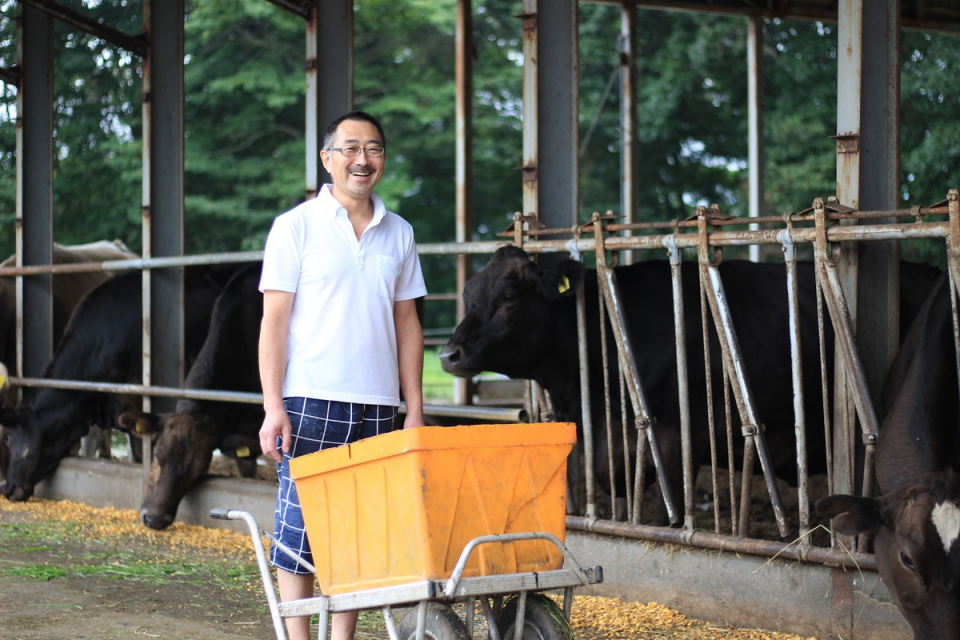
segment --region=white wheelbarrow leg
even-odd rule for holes
[[[260,529],[252,515],[246,512],[237,510],[213,509],[210,514],[213,519],[242,520],[248,525],[253,542],[260,571],[277,640],[287,640],[284,624],[279,609],[275,589],[260,534]]]

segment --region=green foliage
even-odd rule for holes
[[[207,0],[188,3],[185,27],[185,188],[187,253],[261,249],[272,218],[304,198],[304,21],[263,0]],[[640,9],[636,35],[639,166],[635,194],[639,220],[667,220],[689,216],[697,204],[719,203],[728,214],[747,215],[747,120],[746,19]],[[388,135],[388,171],[378,190],[389,206],[416,226],[418,243],[453,241],[455,233],[455,0],[355,0],[355,105],[380,117]],[[140,60],[98,39],[57,23],[55,34],[55,238],[66,243],[117,237],[140,250],[142,138]],[[835,191],[837,28],[826,23],[773,20],[764,23],[766,214],[798,210]],[[475,0],[473,22],[474,239],[489,239],[505,228],[521,201],[522,125],[522,44],[520,0]],[[902,198],[905,206],[937,203],[960,178],[960,123],[951,115],[957,111],[960,52],[955,36],[906,32],[902,36]],[[580,217],[599,210],[620,213],[620,7],[583,2],[579,7]],[[15,89],[0,84],[0,169],[11,178],[0,183],[0,253],[12,253],[15,229]],[[141,3],[124,0],[59,0],[62,4],[132,35],[142,31]],[[19,3],[0,0],[0,65],[9,69],[16,61],[15,19]],[[453,290],[454,258],[424,259],[430,291]],[[452,325],[453,306],[444,304],[427,326]],[[916,255],[935,258],[939,249],[919,248]]]

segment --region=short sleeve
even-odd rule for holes
[[[400,272],[397,279],[395,301],[401,301],[425,296],[427,292],[417,251],[415,242],[411,236],[407,250],[400,266]]]
[[[296,224],[295,217],[289,214],[285,214],[276,218],[266,240],[261,278],[259,286],[259,291],[274,290],[289,292],[296,292],[300,276],[300,270],[302,239],[302,228]]]

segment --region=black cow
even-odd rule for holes
[[[207,471],[215,448],[236,459],[242,475],[252,477],[256,469],[256,458],[260,451],[259,430],[265,416],[261,405],[187,400],[180,400],[173,415],[159,416],[129,411],[121,416],[121,423],[134,431],[158,435],[154,452],[155,457],[145,497],[141,506],[141,521],[150,528],[164,529],[174,521],[180,500]],[[260,264],[240,271],[226,286],[215,304],[206,341],[186,380],[186,388],[227,390],[259,393],[258,344],[263,298],[258,289]],[[423,318],[423,298],[416,300],[418,315]]]
[[[157,436],[151,472],[140,512],[142,522],[152,529],[164,529],[173,522],[180,501],[192,485],[207,473],[214,449],[236,458],[242,475],[249,477],[255,475],[257,455],[260,451],[258,432],[265,416],[261,405],[181,399],[177,404],[175,414],[163,417],[135,412],[124,413],[120,418],[121,424],[136,433],[149,433]],[[259,263],[244,268],[233,277],[220,294],[213,308],[208,335],[185,381],[185,387],[191,389],[211,389],[254,392],[260,392],[257,350],[263,300],[258,288],[261,267]]]
[[[58,344],[72,312],[82,298],[92,289],[109,278],[112,274],[102,271],[55,274],[52,278],[53,328],[54,347]],[[0,407],[14,401],[6,383],[7,370],[15,370],[16,348],[16,288],[14,276],[0,277],[0,374],[5,380],[0,386]],[[103,240],[80,245],[53,245],[52,262],[56,264],[99,262],[138,258],[119,240],[109,241]],[[0,481],[3,480],[9,461],[9,452],[5,428],[0,424]],[[16,266],[16,256],[10,256],[0,264],[3,268]]]
[[[874,552],[882,579],[918,640],[960,640],[960,478],[960,401],[949,282],[944,276],[913,324],[891,368],[884,390],[885,417],[879,436],[875,459],[880,498],[868,498],[838,495],[820,500],[816,506],[821,515],[833,518],[835,530],[851,535],[875,531]]]
[[[142,367],[142,320],[141,315],[142,277],[139,272],[127,272],[108,280],[90,292],[77,307],[67,326],[62,340],[44,373],[45,378],[127,383],[140,381]],[[104,426],[115,424],[119,404],[130,400],[96,392],[43,388],[31,400],[3,418],[7,428],[11,457],[3,492],[10,500],[26,500],[32,495],[36,483],[50,475],[94,422]],[[210,267],[187,267],[184,271],[185,297],[185,356],[189,364],[202,347],[214,301],[229,278],[237,269],[236,264]]]
[[[585,278],[582,264],[571,259],[541,267],[520,249],[510,246],[499,249],[485,268],[467,282],[464,292],[467,314],[439,355],[445,371],[465,378],[486,370],[537,381],[550,394],[558,419],[580,421],[580,396],[574,288],[565,284],[584,281],[588,317],[591,399],[597,425],[603,410],[602,370],[599,345],[598,295],[595,273]],[[781,265],[726,261],[719,266],[759,418],[764,423],[767,443],[777,475],[789,482],[796,482],[795,447],[785,267]],[[679,407],[670,266],[666,261],[652,261],[619,268],[616,272],[638,368],[675,497],[682,485],[680,460]],[[822,417],[814,271],[811,263],[798,264],[803,376],[812,388],[804,395],[809,437],[808,453],[812,470],[825,465]],[[694,462],[702,464],[709,449],[698,266],[689,262],[682,265]],[[902,301],[906,317],[912,317],[935,278],[933,268],[904,264],[905,276],[913,285],[903,288]],[[722,416],[721,359],[716,337],[711,337],[711,357],[716,416]],[[606,477],[606,455],[597,455],[598,477]],[[599,451],[607,447],[602,429],[595,429]],[[721,459],[725,459],[725,441],[718,437]],[[663,524],[666,515],[661,508],[656,520]],[[832,335],[828,335],[828,351],[832,354]],[[621,465],[621,453],[614,458]]]

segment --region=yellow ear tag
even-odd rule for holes
[[[250,457],[250,450],[247,446],[237,447],[236,453],[238,457]]]
[[[144,434],[148,433],[149,429],[147,424],[138,420],[135,425],[134,431],[139,434]]]
[[[559,293],[564,293],[570,289],[570,282],[568,276],[563,276],[563,282],[559,285],[558,290]]]

